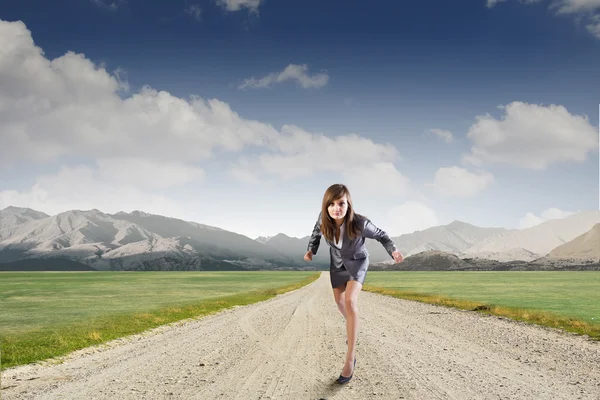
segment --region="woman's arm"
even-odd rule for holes
[[[311,251],[313,254],[317,254],[317,250],[318,250],[322,234],[320,229],[321,221],[321,211],[318,216],[317,221],[315,224],[308,244],[307,251]]]
[[[362,234],[363,237],[374,239],[380,242],[391,257],[394,258],[393,252],[398,251],[395,244],[385,231],[382,230],[375,226],[370,220],[365,218],[364,226]]]

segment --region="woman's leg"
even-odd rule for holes
[[[333,289],[334,297],[337,306],[339,310],[345,319],[347,318],[346,314],[345,303],[345,290],[346,288],[344,284]]]
[[[341,374],[346,377],[353,374],[356,342],[358,330],[358,305],[357,307],[358,296],[362,288],[362,283],[352,280],[347,283],[345,294],[346,325],[348,340],[348,347],[345,364]]]

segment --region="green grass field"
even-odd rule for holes
[[[65,354],[74,350],[143,331],[157,326],[180,320],[209,314],[236,305],[243,305],[265,300],[277,294],[300,287],[316,279],[320,273],[306,272],[168,272],[0,272],[0,344],[2,369]]]
[[[2,369],[62,355],[75,350],[139,332],[176,321],[210,314],[235,305],[243,305],[265,300],[277,294],[300,287],[316,279],[320,272],[168,272],[0,272],[0,344]],[[444,272],[370,271],[364,289],[382,294],[465,309],[480,309],[484,312],[585,334],[600,340],[600,272]]]
[[[468,309],[482,308],[485,312],[559,328],[600,338],[600,271],[559,271],[555,272],[537,271],[487,272],[482,271],[470,272],[370,271],[364,289],[397,297]]]

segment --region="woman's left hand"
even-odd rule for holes
[[[394,251],[392,254],[392,255],[394,259],[395,263],[399,263],[403,261],[404,258],[403,257],[402,253],[398,251]]]

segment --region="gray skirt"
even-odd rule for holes
[[[341,268],[337,268],[330,264],[330,279],[332,288],[335,288],[341,286],[345,287],[348,281],[357,281],[363,284],[365,280],[367,271],[366,269],[360,269],[358,275],[359,276],[352,276],[348,270],[347,270],[343,264]]]

